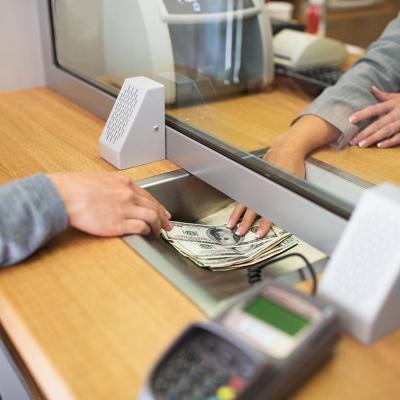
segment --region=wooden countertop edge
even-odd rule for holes
[[[34,379],[35,382],[47,398],[56,398],[59,400],[73,400],[75,397],[68,388],[68,386],[57,372],[54,365],[45,355],[46,353],[37,342],[29,330],[20,318],[18,314],[4,296],[0,292],[0,318],[4,329],[8,336],[12,338],[14,346],[17,348],[29,349],[29,358],[27,351],[21,352],[20,356]]]

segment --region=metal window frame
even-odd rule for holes
[[[317,191],[310,190],[307,184],[271,166],[266,166],[254,156],[234,149],[212,137],[202,134],[202,139],[195,133],[172,118],[166,118],[166,157],[192,174],[205,181],[234,199],[243,202],[261,215],[269,216],[274,222],[292,232],[329,255],[331,254],[344,229],[351,212],[351,207],[340,200],[328,201],[322,195],[318,196]],[[45,2],[38,2],[38,8],[42,39],[46,81],[46,85],[105,120],[110,112],[116,98],[93,83],[89,83],[58,65],[55,55],[54,37],[51,10],[54,0]]]

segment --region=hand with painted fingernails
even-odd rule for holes
[[[301,178],[305,178],[305,159],[312,151],[336,140],[340,135],[340,131],[335,127],[326,121],[319,117],[314,115],[305,115],[300,118],[286,131],[277,136],[274,140],[270,148],[263,158],[269,163],[297,177]],[[244,204],[237,203],[227,223],[227,227],[235,230],[236,235],[241,236],[245,235],[249,230],[257,217],[255,212],[247,208]],[[261,218],[256,235],[260,238],[264,237],[267,233],[272,223],[268,218]]]
[[[300,154],[293,154],[290,156],[282,149],[276,149],[272,147],[263,158],[269,163],[295,175],[303,178],[305,174],[304,157]],[[257,217],[257,214],[253,211],[247,208],[244,204],[237,203],[231,215],[227,224],[227,227],[231,229],[235,228],[235,234],[239,236],[245,235],[249,230]],[[261,218],[256,235],[259,238],[264,237],[273,223],[268,218]]]
[[[263,158],[269,163],[281,169],[303,178],[305,174],[304,161],[304,155],[300,152],[292,153],[290,149],[284,145],[276,146],[277,147],[272,146]],[[235,229],[235,234],[239,236],[245,235],[249,230],[257,217],[257,214],[253,211],[249,209],[243,204],[237,203],[227,223],[227,227],[231,229]],[[273,223],[268,218],[262,218],[259,223],[258,229],[255,235],[259,238],[264,237]]]
[[[379,102],[358,111],[350,116],[349,121],[354,124],[357,124],[375,116],[376,120],[370,124],[353,138],[350,143],[353,145],[357,145],[363,149],[376,144],[378,148],[387,148],[400,145],[400,93],[396,93],[386,92],[373,85],[371,92]]]
[[[267,162],[273,164],[281,169],[303,178],[305,174],[304,157],[300,155],[293,155],[289,158],[284,152],[271,148],[264,157]],[[227,223],[227,227],[231,229],[235,229],[235,234],[239,236],[245,235],[249,230],[257,217],[257,214],[253,211],[247,208],[244,204],[237,203]],[[266,218],[261,218],[256,235],[259,239],[266,235],[272,224],[270,220]]]

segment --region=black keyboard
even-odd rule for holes
[[[291,70],[285,67],[276,64],[276,74],[282,76],[290,77],[304,85],[309,86],[318,91],[322,91],[326,88],[335,84],[344,72],[340,68],[330,67],[323,67],[313,68],[301,70]]]

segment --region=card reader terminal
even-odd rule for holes
[[[328,356],[338,338],[339,328],[338,321],[332,308],[323,306],[319,302],[283,285],[275,283],[264,283],[249,290],[237,301],[210,323],[195,323],[188,327],[161,358],[155,366],[139,398],[141,400],[271,400],[284,398],[297,385],[323,360]]]

